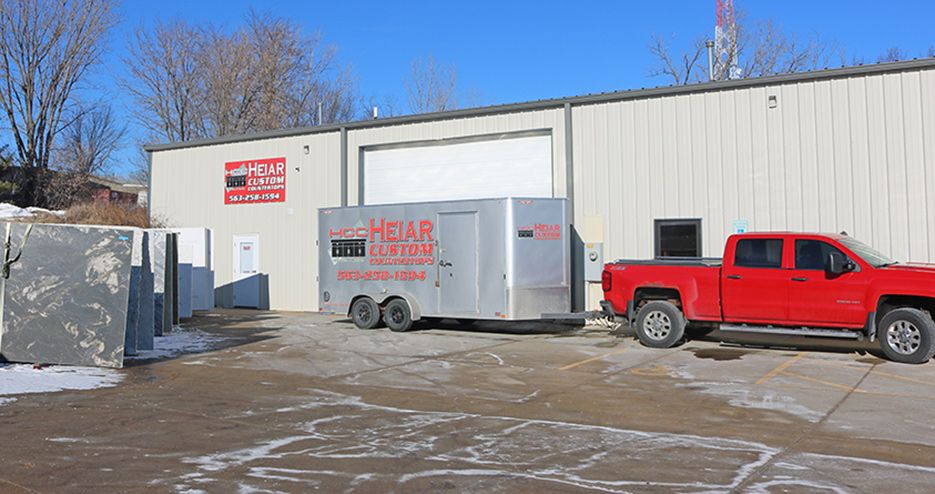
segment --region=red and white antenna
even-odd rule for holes
[[[716,55],[715,80],[722,80],[726,78],[737,79],[741,76],[737,61],[737,33],[732,0],[716,0],[715,51]]]

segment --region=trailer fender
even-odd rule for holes
[[[421,319],[422,315],[421,307],[417,301],[416,298],[407,293],[366,293],[360,295],[372,298],[383,309],[389,301],[395,298],[403,298],[408,304],[410,309],[411,317],[413,321]]]

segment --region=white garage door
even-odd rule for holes
[[[379,204],[504,197],[553,197],[551,135],[538,135],[435,145],[426,145],[364,150],[364,204]]]

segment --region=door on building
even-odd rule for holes
[[[439,279],[439,312],[443,314],[459,314],[470,315],[479,313],[478,284],[477,212],[458,212],[454,213],[438,213],[439,233],[438,273]]]
[[[233,307],[259,308],[260,298],[259,248],[259,234],[235,234],[233,240]]]

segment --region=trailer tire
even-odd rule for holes
[[[354,301],[351,307],[350,314],[354,323],[358,328],[365,329],[373,329],[380,323],[380,308],[374,300],[368,297],[361,297]]]
[[[685,319],[681,311],[673,304],[663,301],[654,301],[646,304],[640,308],[636,320],[636,333],[641,343],[647,347],[658,348],[669,348],[683,340],[686,323]]]
[[[409,330],[412,326],[411,311],[408,304],[405,300],[396,298],[389,302],[386,307],[384,315],[384,320],[388,328],[395,332],[404,332]]]
[[[919,309],[911,308],[899,308],[889,312],[882,318],[878,331],[878,336],[883,353],[891,360],[902,363],[919,364],[929,361],[935,353],[935,323],[929,315]]]

